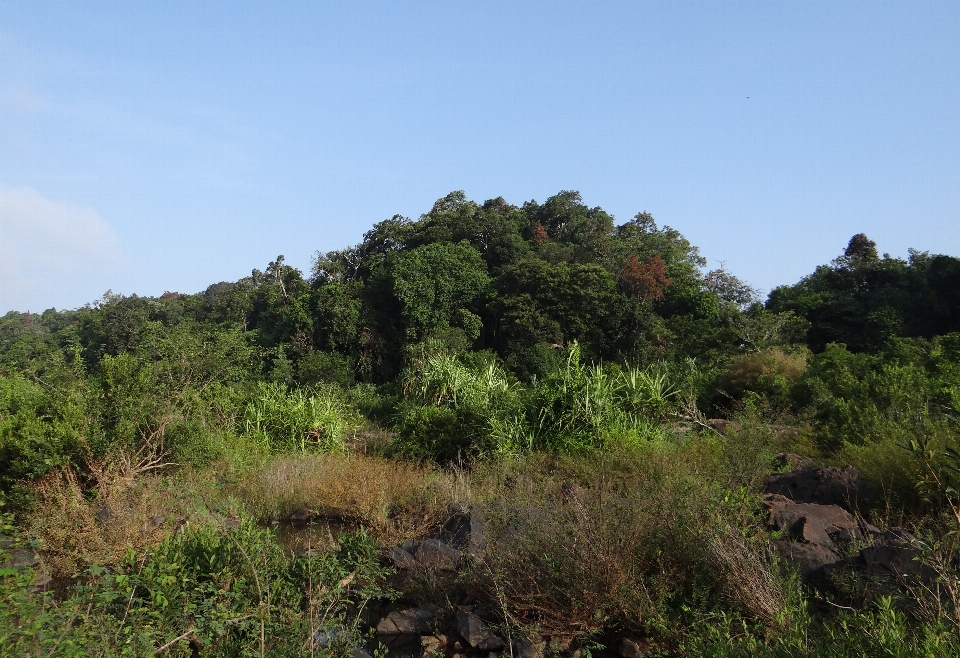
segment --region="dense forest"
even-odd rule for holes
[[[705,271],[706,260],[685,237],[643,211],[624,224],[567,190],[540,203],[474,202],[454,191],[415,221],[397,215],[373,226],[356,246],[317,255],[308,274],[277,260],[240,281],[216,283],[199,294],[112,295],[77,310],[6,314],[0,320],[0,559],[0,654],[23,656],[205,655],[222,656],[384,654],[382,619],[405,610],[430,610],[433,626],[421,636],[423,655],[621,656],[944,656],[960,651],[960,258],[912,251],[907,260],[881,255],[867,235],[855,234],[834,261],[761,300],[756,290],[724,269]],[[814,540],[809,531],[776,520],[787,500],[772,488],[784,476],[832,477],[840,472],[850,485],[835,507],[854,521],[843,538]],[[449,560],[405,562],[396,550],[420,557],[430,540],[463,549]],[[483,536],[483,551],[444,538],[458,522]],[[883,553],[907,560],[896,570],[873,569],[867,556]],[[462,628],[468,615],[484,628],[490,643],[475,642]],[[814,569],[796,553],[827,550],[832,556]]]

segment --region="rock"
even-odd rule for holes
[[[774,457],[774,462],[778,468],[788,467],[790,471],[794,471],[802,469],[810,465],[810,460],[800,455],[793,453],[777,453]]]
[[[421,644],[421,655],[425,658],[429,658],[432,656],[436,656],[442,653],[443,645],[438,637],[430,635],[425,635],[420,638]]]
[[[726,434],[728,422],[726,419],[713,418],[711,419],[707,419],[707,423],[711,428],[717,432],[722,435]]]
[[[451,516],[443,526],[439,538],[456,548],[463,550],[471,557],[479,558],[486,546],[486,541],[484,536],[485,516],[482,508],[477,505],[472,505],[465,510],[456,505],[449,505],[448,510]]]
[[[817,544],[803,543],[781,540],[774,542],[774,548],[783,559],[797,566],[802,577],[809,580],[818,578],[823,568],[841,562],[841,557],[829,547]]]
[[[13,539],[10,537],[1,533],[0,534],[0,549],[6,549],[11,547],[14,543]]]
[[[164,526],[166,522],[166,517],[162,515],[155,515],[148,518],[144,523],[143,529],[147,532],[152,532]]]
[[[517,658],[543,658],[546,647],[546,643],[541,637],[536,637],[532,639],[528,638],[522,638],[514,643],[514,651]]]
[[[857,498],[860,484],[860,473],[856,468],[849,466],[842,469],[828,467],[816,469],[810,468],[767,476],[765,480],[765,493],[782,495],[798,503],[814,503],[824,505],[837,505],[848,510],[852,509]]]
[[[619,649],[619,655],[623,658],[641,658],[645,655],[640,648],[639,644],[629,639],[626,638],[621,641]]]
[[[460,554],[457,550],[437,539],[430,539],[420,543],[414,556],[421,565],[439,570],[446,570],[451,571],[456,569],[460,561]]]
[[[314,517],[314,512],[305,507],[301,507],[290,515],[289,519],[292,524],[308,524]]]
[[[104,524],[114,518],[114,514],[111,508],[107,505],[102,505],[98,510],[95,517],[98,524]]]
[[[551,638],[549,644],[549,648],[551,652],[557,654],[565,652],[570,649],[572,642],[572,637],[566,637],[556,636]]]
[[[402,549],[412,554],[416,553],[416,552],[420,545],[420,541],[416,540],[408,540],[399,545]]]
[[[920,568],[920,563],[915,559],[919,554],[917,549],[910,547],[889,545],[885,546],[874,545],[860,550],[860,558],[866,568],[866,575],[871,576],[892,576],[896,578],[916,575]]]
[[[351,658],[372,658],[369,653],[359,648],[354,647],[351,651]]]
[[[409,570],[414,569],[418,566],[418,562],[410,553],[399,546],[395,546],[389,552],[388,557],[395,567],[402,570]]]
[[[48,574],[39,574],[35,579],[33,583],[29,588],[32,593],[40,593],[48,591],[52,588],[53,582],[53,578]]]
[[[472,648],[482,651],[498,651],[506,647],[504,640],[491,631],[476,613],[461,609],[456,614],[456,626],[458,632]]]
[[[328,628],[320,628],[315,631],[313,635],[313,642],[316,647],[326,648],[336,641],[349,635],[349,631],[341,625],[335,625]]]
[[[40,555],[33,550],[28,548],[19,548],[15,549],[8,549],[9,557],[3,565],[8,568],[19,569],[33,568],[39,566],[41,562]]]
[[[377,633],[381,635],[425,635],[433,632],[436,621],[436,615],[439,610],[438,606],[429,604],[419,608],[413,608],[400,611],[393,611],[383,618],[377,626]]]
[[[781,495],[769,493],[763,500],[769,511],[768,524],[771,528],[788,532],[792,538],[833,548],[836,542],[845,543],[862,537],[863,533],[857,520],[853,515],[836,505],[823,505],[812,503],[796,503]]]

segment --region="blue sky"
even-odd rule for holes
[[[865,231],[884,252],[906,257],[908,247],[960,256],[960,3],[886,2],[341,2],[0,2],[0,311],[72,308],[98,299],[105,290],[156,296],[167,290],[195,292],[214,282],[239,279],[284,253],[289,263],[308,271],[313,253],[355,244],[372,224],[397,213],[416,218],[439,197],[460,188],[477,201],[499,196],[517,204],[573,188],[623,222],[644,209],[685,234],[709,258],[763,290],[794,281],[838,255],[852,234]]]

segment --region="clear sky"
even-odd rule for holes
[[[960,256],[960,2],[468,2],[58,2],[0,0],[0,311],[72,308],[97,299],[107,290],[144,295],[200,291],[211,283],[243,277],[281,254],[306,272],[313,253],[355,244],[372,224],[397,213],[415,218],[448,192],[460,189],[477,202],[500,195],[517,204],[573,188],[623,222],[644,209],[686,235],[706,257],[763,290],[795,281],[840,253],[853,233],[866,232],[883,252],[905,257],[908,247]]]

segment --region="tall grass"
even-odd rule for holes
[[[313,391],[301,389],[289,390],[281,383],[259,383],[252,400],[246,404],[243,416],[243,434],[273,451],[297,450],[301,451],[314,450],[325,452],[345,451],[348,438],[361,426],[361,419],[358,413],[349,406],[335,387],[321,387]]]

